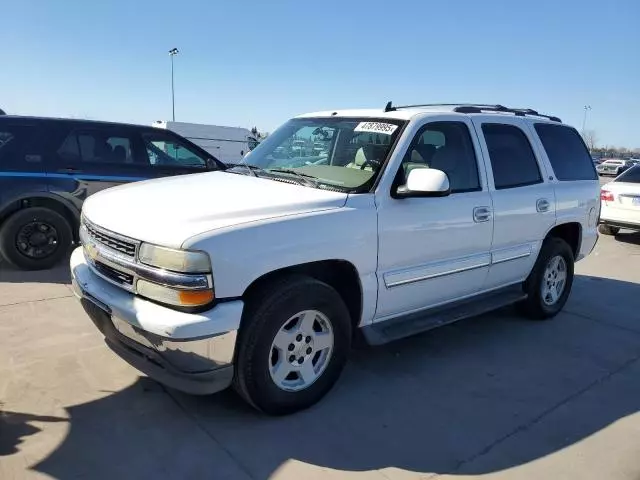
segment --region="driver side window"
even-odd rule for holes
[[[398,184],[403,185],[410,171],[416,168],[433,168],[445,172],[449,178],[451,193],[461,193],[481,190],[478,172],[477,160],[468,127],[463,122],[444,121],[427,124],[417,133],[405,155],[398,174]]]
[[[169,166],[193,168],[205,168],[207,165],[207,159],[200,154],[194,151],[174,137],[163,132],[159,131],[158,133],[143,133],[142,137],[150,165],[155,166]]]

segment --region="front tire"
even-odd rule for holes
[[[328,393],[338,379],[346,363],[351,343],[351,320],[348,310],[339,294],[327,284],[306,276],[291,276],[280,280],[256,293],[248,299],[237,346],[234,385],[239,394],[249,403],[259,410],[272,415],[289,414],[312,406]]]
[[[40,270],[50,268],[57,264],[66,255],[73,240],[71,227],[66,219],[60,214],[48,208],[33,207],[17,211],[5,221],[0,230],[0,254],[10,263],[14,266],[26,270]]]
[[[617,235],[621,229],[617,227],[613,227],[605,224],[602,224],[598,225],[598,232],[604,235]]]
[[[573,252],[567,243],[559,238],[551,237],[544,240],[539,256],[533,269],[523,287],[529,297],[519,304],[521,312],[530,318],[540,320],[548,319],[556,316],[563,308],[571,291],[574,275],[574,257]]]

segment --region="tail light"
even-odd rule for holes
[[[603,201],[614,201],[614,196],[612,192],[605,190],[601,190],[600,199]]]

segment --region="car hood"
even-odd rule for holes
[[[84,202],[83,215],[91,222],[110,231],[135,239],[170,247],[179,248],[187,239],[205,232],[250,222],[284,216],[344,207],[348,194],[333,192],[256,177],[222,172],[210,172],[158,179],[128,184],[103,191],[92,196]]]

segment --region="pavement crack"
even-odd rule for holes
[[[517,427],[513,430],[490,444],[477,453],[459,462],[453,470],[449,474],[455,474],[465,465],[487,454],[499,445],[503,443],[516,435],[529,429],[538,423],[546,417],[584,394],[590,390],[604,383],[612,377],[617,374],[628,368],[640,360],[640,356],[637,356],[621,364],[622,365],[603,376],[595,380],[583,388],[575,392],[559,402],[553,405],[529,421]]]
[[[68,295],[58,296],[32,300],[27,300],[19,302],[4,304],[0,304],[0,308],[21,305],[31,303],[38,303],[47,301],[74,297],[73,293]]]
[[[186,409],[182,403],[177,400],[163,384],[156,382],[159,386],[169,397],[195,426],[223,450],[238,466],[250,479],[256,479],[249,470],[239,458],[238,458],[207,429],[202,426],[194,415]]]
[[[602,325],[620,330],[638,335],[640,335],[640,330],[612,323],[595,318],[592,317],[583,313],[575,312],[570,309],[566,309],[564,312],[571,315]]]

